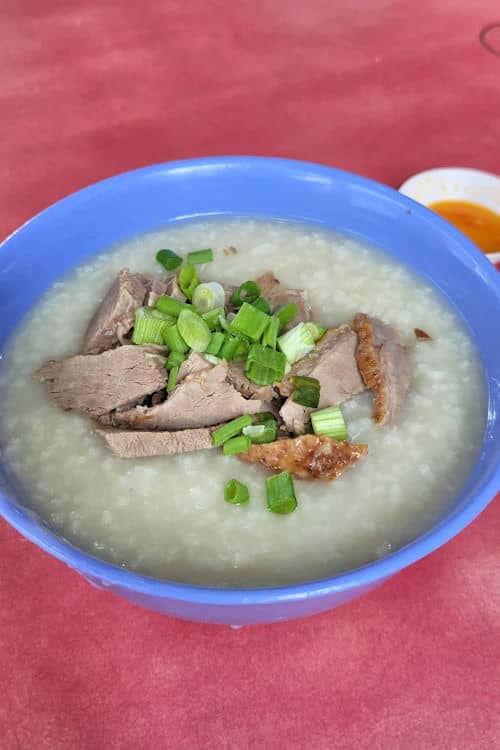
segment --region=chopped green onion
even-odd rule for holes
[[[291,380],[294,390],[292,398],[292,401],[306,407],[313,408],[317,408],[320,397],[320,382],[315,378],[300,376],[293,376]]]
[[[239,505],[248,502],[250,496],[247,486],[232,478],[225,486],[224,491],[224,497],[225,501],[232,504]]]
[[[193,311],[189,310],[182,310],[179,316],[177,324],[179,332],[186,343],[193,351],[204,352],[207,348],[210,342],[211,334],[210,330],[205,321],[197,314]]]
[[[170,325],[163,333],[163,340],[172,353],[174,351],[184,353],[188,351],[189,347],[180,334],[177,325]]]
[[[174,324],[176,319],[153,308],[141,307],[136,310],[135,315],[134,331],[132,337],[132,343],[140,345],[147,344],[163,345],[163,334],[173,322]]]
[[[252,306],[258,309],[267,314],[270,314],[270,306],[266,299],[262,297],[258,297],[258,298],[250,303]]]
[[[181,290],[187,298],[191,300],[195,290],[200,283],[196,270],[193,265],[186,264],[180,271],[178,277],[178,282]]]
[[[280,380],[284,377],[284,373],[286,362],[285,356],[281,353],[258,344],[254,344],[250,348],[247,358],[247,362],[245,370],[248,379],[259,386],[268,385]]]
[[[318,324],[318,323],[312,321],[304,323],[304,325],[310,332],[315,342],[319,340],[326,332],[327,328]]]
[[[229,329],[230,321],[222,314],[220,314],[218,320],[219,324],[222,329],[223,330],[228,331]]]
[[[251,442],[254,444],[261,444],[273,442],[276,440],[277,428],[277,422],[273,423],[255,425],[251,425],[243,429],[243,434],[250,438]]]
[[[172,350],[169,355],[166,364],[166,368],[169,370],[175,367],[179,367],[182,363],[184,361],[185,357],[184,353],[180,352],[181,351]]]
[[[293,481],[290,473],[286,471],[276,475],[272,476],[266,479],[267,504],[270,511],[279,514],[287,514],[293,512],[297,506],[297,502],[295,494]]]
[[[287,361],[291,364],[301,359],[309,353],[314,348],[315,342],[310,330],[306,328],[304,323],[300,323],[286,333],[278,337],[277,342],[279,347],[286,357]]]
[[[220,357],[228,362],[232,360],[240,342],[239,343],[239,339],[228,334],[227,334],[223,345],[219,353]]]
[[[225,291],[221,284],[217,282],[207,282],[205,283],[201,283],[196,287],[192,296],[192,303],[198,313],[203,314],[218,308],[223,308],[225,301]]]
[[[188,264],[192,264],[193,265],[198,264],[202,264],[213,261],[213,253],[212,249],[205,249],[201,250],[188,253],[187,260]]]
[[[280,323],[280,319],[276,316],[272,316],[269,324],[262,337],[262,344],[265,346],[271,347],[272,349],[276,349],[277,337],[279,329]]]
[[[244,283],[237,289],[233,293],[231,299],[231,304],[236,308],[241,307],[245,301],[249,303],[254,302],[260,295],[260,286],[254,281],[251,280]]]
[[[278,424],[278,420],[272,412],[260,412],[255,414],[254,413],[253,422],[255,424],[274,425],[277,430]]]
[[[179,366],[175,366],[170,369],[167,386],[167,392],[170,393],[175,389],[177,383],[177,379],[179,371]]]
[[[202,314],[202,317],[205,321],[210,329],[214,330],[220,327],[220,316],[224,317],[224,307],[219,307],[207,312]]]
[[[249,415],[243,415],[223,425],[212,433],[212,437],[214,446],[218,447],[234,436],[239,435],[244,428],[252,424],[252,417]]]
[[[156,304],[156,308],[163,313],[177,318],[180,313],[182,309],[192,309],[190,305],[186,303],[178,301],[174,298],[167,295],[163,295],[158,298]]]
[[[233,361],[246,361],[249,349],[249,344],[246,340],[238,339],[238,345],[233,355]]]
[[[347,431],[346,426],[342,412],[339,407],[327,407],[327,408],[311,413],[311,421],[314,433],[317,435],[325,435],[339,441],[344,441],[347,437]]]
[[[223,451],[224,455],[233,455],[245,452],[247,452],[251,446],[251,441],[249,437],[242,435],[235,437],[228,440],[223,444]]]
[[[221,358],[214,355],[208,354],[205,352],[203,355],[204,359],[208,362],[213,365],[217,365],[221,363],[222,359]]]
[[[167,249],[162,249],[157,252],[156,256],[156,260],[168,271],[172,271],[179,267],[182,263],[182,258],[175,253],[171,250]]]
[[[296,317],[298,310],[296,303],[289,303],[280,308],[279,310],[275,311],[275,315],[279,318],[280,322],[279,331],[280,332]]]
[[[253,307],[249,303],[244,302],[236,316],[231,322],[229,328],[231,332],[244,335],[255,341],[259,340],[272,319],[268,315]]]
[[[211,355],[213,356],[218,355],[224,343],[225,339],[225,335],[221,332],[216,332],[211,335],[210,343],[205,351],[205,355]]]

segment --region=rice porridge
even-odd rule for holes
[[[31,507],[65,538],[93,555],[150,576],[196,584],[229,587],[260,587],[309,581],[357,567],[402,546],[430,527],[449,505],[469,473],[481,443],[486,407],[482,370],[474,346],[455,314],[431,287],[385,254],[352,240],[308,226],[240,218],[179,224],[124,244],[94,258],[54,285],[22,323],[5,354],[0,383],[2,406],[0,437],[7,463],[30,497]],[[334,482],[295,480],[298,509],[286,517],[267,512],[264,483],[265,470],[214,450],[165,457],[121,459],[111,454],[83,416],[59,410],[32,373],[46,361],[76,353],[90,317],[121,267],[159,275],[155,252],[163,246],[181,254],[207,246],[214,249],[214,261],[202,269],[203,279],[238,284],[271,269],[286,286],[306,289],[317,321],[329,326],[349,323],[360,310],[377,317],[396,328],[412,352],[412,388],[399,425],[379,427],[370,419],[372,398],[369,391],[342,404],[350,441],[368,443],[368,455]],[[251,500],[239,507],[224,502],[224,486],[233,476],[248,486]],[[414,327],[430,332],[433,341],[416,342]],[[238,248],[236,254],[224,254],[229,245]]]

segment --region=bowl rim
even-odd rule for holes
[[[147,596],[169,599],[200,605],[259,605],[323,597],[328,595],[371,586],[388,578],[431,553],[462,531],[495,497],[500,490],[500,465],[477,494],[461,507],[451,511],[427,531],[404,546],[383,557],[336,575],[302,583],[262,588],[222,588],[181,583],[147,576],[95,557],[55,534],[46,526],[38,524],[34,512],[19,505],[0,492],[0,515],[27,539],[103,588],[120,588]],[[500,284],[498,271],[468,239],[434,212],[395,189],[371,179],[326,165],[297,160],[275,157],[226,155],[195,158],[159,163],[120,173],[94,183],[70,194],[47,207],[12,232],[0,245],[0,250],[14,236],[62,203],[74,200],[86,193],[111,188],[119,182],[142,177],[150,173],[218,166],[237,165],[248,168],[252,166],[311,170],[331,178],[337,177],[397,201],[428,222],[442,227],[443,223],[466,250],[473,253],[484,274],[488,276],[500,295]]]

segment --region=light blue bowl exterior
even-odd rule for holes
[[[210,216],[256,216],[308,222],[349,234],[379,247],[414,268],[444,294],[461,315],[477,344],[484,366],[488,390],[488,418],[480,454],[469,479],[447,515],[427,533],[395,553],[363,567],[334,577],[301,585],[255,590],[226,590],[190,586],[151,579],[114,566],[82,552],[51,531],[34,514],[23,507],[23,495],[4,467],[0,467],[0,513],[23,535],[85,576],[91,583],[114,592],[135,603],[165,613],[188,619],[237,625],[285,620],[328,610],[366,592],[445,543],[476,517],[500,489],[500,447],[498,414],[500,407],[500,350],[498,333],[500,317],[500,283],[497,271],[466,238],[434,214],[391,189],[364,178],[323,166],[280,159],[248,157],[221,157],[160,164],[105,180],[56,203],[19,229],[0,246],[0,353],[25,311],[57,278],[98,252],[132,236],[160,228],[173,221]]]

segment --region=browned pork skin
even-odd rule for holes
[[[358,346],[356,352],[356,358],[361,375],[367,387],[373,391],[374,395],[372,418],[379,425],[396,423],[405,403],[410,389],[411,373],[409,352],[394,329],[386,324],[363,313],[355,315],[353,326],[358,335]]]
[[[260,445],[252,445],[248,452],[237,455],[241,460],[252,463],[259,463],[271,470],[278,471],[288,471],[294,476],[301,479],[312,479],[331,480],[335,479],[367,453],[368,449],[367,445],[361,444],[352,444],[337,441],[325,436],[303,435],[295,438],[279,440],[274,442]]]

